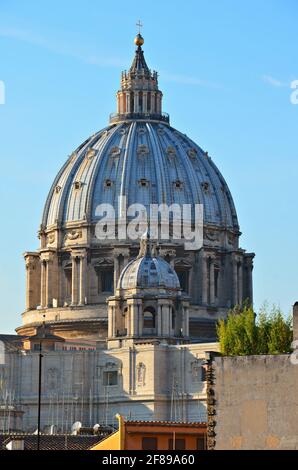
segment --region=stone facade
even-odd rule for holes
[[[213,360],[215,383],[213,387],[216,413],[215,418],[215,449],[249,449],[253,450],[264,449],[298,449],[298,424],[297,420],[298,410],[297,396],[298,378],[298,365],[292,363],[290,354],[269,356],[218,357]]]
[[[141,342],[133,345],[116,349],[91,351],[48,351],[44,353],[42,365],[42,392],[41,427],[55,425],[58,432],[70,431],[73,423],[80,420],[84,425],[105,424],[116,425],[116,413],[132,419],[202,421],[206,421],[206,383],[202,368],[207,345],[173,345]],[[32,351],[6,353],[6,363],[0,366],[0,377],[1,381],[0,400],[3,405],[7,390],[11,394],[13,403],[23,415],[22,430],[35,431],[37,424],[38,387],[38,369],[39,353]],[[8,430],[20,425],[20,421],[15,423],[7,411],[2,417],[2,429]]]

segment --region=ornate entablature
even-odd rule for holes
[[[95,267],[93,268],[109,267],[113,267],[114,265],[114,259],[112,258],[96,258],[92,260],[92,265]]]

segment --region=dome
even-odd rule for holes
[[[127,206],[136,203],[141,203],[149,210],[149,204],[196,204],[200,203],[204,205],[204,223],[239,230],[237,217],[231,194],[223,177],[210,157],[188,137],[164,122],[151,120],[132,120],[113,124],[93,135],[74,151],[60,171],[55,179],[46,202],[42,222],[45,229],[55,224],[64,225],[70,222],[87,220],[94,223],[98,220],[96,213],[97,206],[104,203],[112,204],[117,214],[119,196],[127,196]]]
[[[160,257],[155,257],[149,254],[145,255],[132,261],[125,267],[120,276],[118,286],[119,289],[143,288],[162,288],[172,290],[180,290],[180,285],[178,277],[174,269],[165,260]]]
[[[40,247],[37,251],[24,253],[26,268],[26,309],[22,316],[23,325],[17,329],[19,334],[28,335],[33,334],[42,317],[51,327],[56,335],[64,337],[105,338],[107,334],[107,320],[106,301],[119,289],[119,296],[127,288],[148,289],[148,295],[167,297],[189,297],[192,336],[198,338],[215,338],[215,324],[218,318],[224,318],[231,307],[241,304],[246,299],[253,300],[252,275],[254,253],[248,253],[239,246],[240,231],[232,197],[226,182],[208,153],[186,135],[171,125],[169,115],[162,111],[163,94],[158,85],[158,73],[148,67],[142,47],[144,40],[138,37],[130,69],[121,73],[120,86],[116,94],[116,113],[111,114],[108,126],[93,134],[73,151],[54,179],[45,204],[41,226],[39,231]],[[150,248],[151,242],[143,239],[139,256],[137,250],[140,232],[148,225],[152,233],[152,240],[158,240],[159,252]],[[193,233],[199,229],[198,244],[187,244],[184,228]],[[176,222],[182,214],[183,235],[177,237]],[[192,219],[190,224],[189,211],[191,207]],[[203,208],[203,225],[200,216]]]
[[[73,152],[55,178],[46,202],[43,215],[42,227],[46,229],[56,224],[61,228],[66,224],[84,220],[90,223],[96,223],[100,217],[96,215],[96,208],[101,204],[111,204],[118,215],[119,196],[126,197],[127,207],[136,203],[144,205],[148,213],[150,204],[180,204],[204,204],[204,223],[223,228],[239,231],[237,216],[231,194],[225,180],[212,160],[204,150],[183,133],[170,126],[168,114],[162,112],[162,93],[158,87],[158,73],[151,71],[146,63],[141,43],[137,42],[134,59],[128,72],[124,71],[121,76],[121,88],[117,93],[117,113],[110,115],[110,125],[91,136]]]

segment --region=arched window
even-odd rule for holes
[[[188,270],[183,270],[177,269],[176,271],[178,276],[181,288],[185,293],[188,293],[189,291],[189,274]]]
[[[152,307],[146,307],[143,313],[144,322],[143,325],[144,329],[154,329],[155,327],[155,317],[156,313],[154,308]]]

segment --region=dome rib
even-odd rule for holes
[[[164,159],[158,142],[158,138],[154,131],[153,125],[147,122],[147,128],[151,146],[152,155],[155,165],[156,186],[157,190],[158,198],[158,204],[165,204],[170,203],[167,197],[167,181],[165,176]]]
[[[90,222],[95,219],[95,215],[96,207],[101,203],[106,201],[100,200],[95,200],[96,188],[99,194],[103,194],[103,184],[105,177],[105,172],[101,171],[104,164],[109,157],[109,152],[111,148],[115,145],[115,141],[117,137],[118,126],[112,126],[106,129],[108,133],[105,137],[103,141],[99,143],[98,150],[96,157],[95,163],[89,180],[88,187],[86,203],[86,210],[87,218]]]
[[[166,124],[147,121],[131,121],[115,124],[97,133],[85,141],[73,155],[77,154],[73,160],[68,159],[55,179],[46,202],[43,217],[43,226],[49,226],[58,221],[62,225],[67,222],[85,219],[94,222],[99,219],[95,216],[95,208],[102,203],[112,203],[118,218],[118,199],[120,195],[127,197],[127,205],[138,203],[144,204],[148,211],[150,203],[163,204],[189,204],[204,203],[204,223],[225,228],[239,229],[236,211],[230,191],[223,177],[211,159],[190,139]],[[87,160],[86,153],[89,147],[96,151],[91,160]],[[74,188],[74,183],[78,178],[82,184],[78,192]],[[173,183],[179,179],[182,183],[181,188],[176,189]],[[142,178],[150,181],[148,186],[139,184]],[[197,153],[191,158],[188,153],[193,147]],[[170,147],[175,149],[173,158],[167,152]],[[142,155],[139,150],[141,144],[147,151]],[[204,183],[209,183],[209,190],[205,191],[203,187]],[[111,186],[105,187],[105,180],[111,180]],[[56,191],[57,186],[62,187]]]

